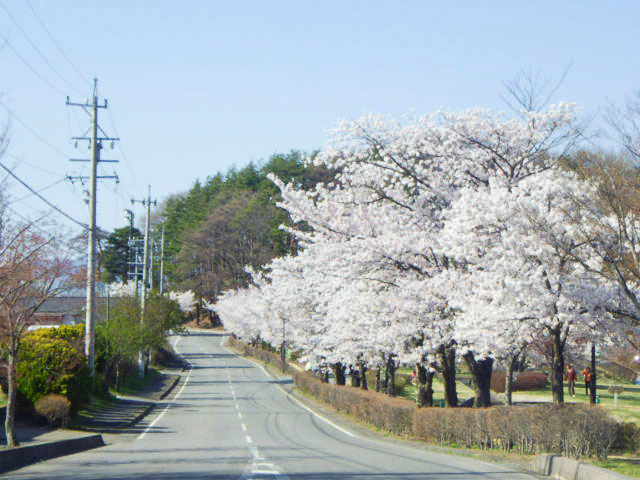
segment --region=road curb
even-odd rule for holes
[[[128,424],[128,427],[132,427],[134,426],[150,413],[154,408],[156,404],[150,404]]]
[[[550,477],[561,480],[631,480],[631,477],[587,463],[581,462],[577,460],[550,454],[543,454],[535,457],[531,463],[530,470],[534,473]]]
[[[93,435],[85,436],[70,439],[49,442],[10,449],[0,450],[0,473],[4,473],[13,470],[46,460],[76,453],[100,447],[105,445],[102,435],[97,434]]]
[[[181,377],[181,375],[178,375],[167,389],[160,397],[160,399],[163,399],[168,396],[178,383],[180,381]]]

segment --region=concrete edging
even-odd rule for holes
[[[160,397],[161,400],[167,397],[169,394],[175,387],[181,379],[181,375],[177,375],[177,376],[168,388]]]
[[[87,450],[103,446],[105,445],[101,434],[97,434],[70,439],[55,441],[20,447],[10,449],[0,450],[0,473],[2,473],[20,468],[38,462]]]
[[[531,471],[534,473],[552,477],[559,480],[631,480],[631,477],[626,476],[616,472],[599,467],[589,463],[584,463],[577,460],[550,454],[543,454],[535,457],[531,463]]]

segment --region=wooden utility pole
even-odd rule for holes
[[[89,193],[90,219],[88,237],[87,281],[86,294],[85,354],[86,355],[91,376],[95,376],[95,313],[96,309],[95,300],[96,272],[96,212],[97,178],[113,178],[117,179],[117,175],[109,176],[97,176],[97,166],[99,162],[118,162],[114,160],[101,160],[100,155],[103,140],[113,142],[120,139],[104,136],[98,136],[98,130],[102,131],[98,124],[98,109],[107,109],[107,99],[101,106],[98,102],[97,91],[97,79],[94,79],[94,87],[91,104],[87,99],[84,104],[71,102],[67,96],[66,105],[83,108],[91,117],[91,128],[81,137],[72,137],[77,146],[78,141],[88,141],[92,152],[91,160],[83,159],[72,159],[70,161],[91,162],[90,188]],[[76,180],[83,181],[86,177],[68,177],[71,181]],[[91,135],[87,136],[90,130]]]

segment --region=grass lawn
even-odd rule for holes
[[[160,372],[153,368],[149,368],[145,376],[141,377],[134,372],[124,378],[120,385],[118,394],[135,396],[146,389],[151,385],[158,381],[161,376]]]
[[[605,389],[598,389],[598,394],[600,401],[599,405],[607,410],[619,420],[637,423],[640,427],[640,385],[637,392],[624,392],[618,395],[617,405],[614,409],[614,396]],[[513,392],[513,402],[552,402],[551,386],[549,385],[543,389]],[[578,383],[576,387],[576,397],[570,397],[565,386],[565,403],[590,403],[590,397],[584,394],[584,384]],[[599,373],[598,382],[602,385],[612,385],[635,386],[630,382],[615,378],[611,378]],[[444,383],[436,376],[433,382],[434,402],[437,406],[439,400],[444,399]],[[475,395],[473,390],[458,380],[457,389],[459,400],[463,401]],[[400,397],[415,401],[417,389],[415,385],[408,385],[399,393]],[[398,372],[410,374],[412,369],[399,369]]]
[[[640,387],[638,392],[624,392],[618,395],[617,408],[613,408],[614,396],[605,389],[598,389],[598,394],[600,401],[599,406],[606,409],[615,417],[622,421],[634,422],[640,426]],[[596,465],[635,478],[640,478],[640,458],[630,457],[614,456],[603,462],[592,461]],[[552,402],[552,394],[550,385],[543,389],[514,392],[513,397],[514,402]],[[585,395],[584,384],[578,384],[576,390],[576,397],[570,397],[565,387],[565,403],[590,403],[590,397]],[[435,403],[444,398],[444,384],[437,376],[433,381],[434,397]],[[461,382],[457,382],[458,396],[461,401],[473,396],[473,391]],[[631,382],[626,382],[600,375],[598,379],[600,384],[613,385],[632,386]],[[399,396],[415,402],[417,388],[413,385],[409,385],[402,390]]]
[[[637,392],[624,392],[618,395],[617,405],[614,409],[614,395],[610,393],[605,389],[598,389],[598,396],[600,401],[599,406],[608,410],[614,416],[624,421],[634,422],[640,425],[640,390]],[[552,395],[550,387],[544,389],[518,392],[514,392],[514,402],[523,401],[551,401]],[[591,398],[585,394],[584,388],[576,388],[576,397],[569,397],[565,388],[565,402],[570,403],[583,403],[588,404]]]
[[[601,462],[594,461],[593,464],[633,478],[640,478],[640,460],[635,460],[618,458],[610,457],[607,461]]]

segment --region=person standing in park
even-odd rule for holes
[[[569,364],[567,369],[566,378],[568,383],[568,387],[569,393],[572,397],[575,397],[575,384],[577,380],[577,373],[573,365]]]
[[[584,378],[585,386],[585,395],[589,396],[589,388],[590,388],[593,376],[590,367],[586,367],[582,372]]]

